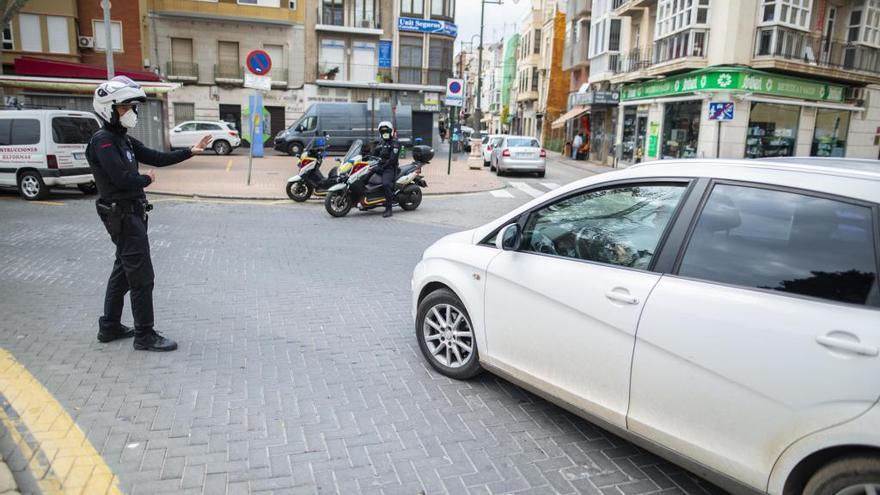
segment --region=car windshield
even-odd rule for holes
[[[343,163],[353,159],[355,156],[360,155],[363,147],[363,140],[355,140],[352,144],[348,151],[345,155],[342,160]]]
[[[509,147],[534,147],[536,148],[540,146],[537,140],[533,138],[508,138],[507,145]]]

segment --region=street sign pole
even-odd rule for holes
[[[253,94],[249,96],[249,131],[251,138],[251,142],[249,150],[249,156],[247,180],[247,186],[251,184],[253,157],[263,157],[263,121],[262,117],[263,107],[262,91],[269,91],[271,87],[271,81],[268,76],[272,67],[271,57],[265,50],[253,50],[246,56],[246,67],[251,74],[246,74],[245,81],[245,86],[254,89]]]
[[[446,98],[445,103],[450,110],[450,121],[449,126],[450,138],[448,164],[447,171],[447,175],[451,175],[451,168],[452,154],[455,142],[454,139],[456,135],[455,130],[455,112],[463,106],[464,101],[463,87],[464,89],[464,80],[458,79],[448,78],[446,88]]]
[[[716,158],[720,158],[720,154],[721,132],[721,127],[722,121],[718,119],[717,126],[717,132],[716,153]]]
[[[453,147],[454,123],[454,116],[455,114],[454,107],[449,107],[449,122],[448,126],[449,138],[449,143],[448,150],[449,148],[448,158],[447,175],[451,175],[451,166]]]

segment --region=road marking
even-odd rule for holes
[[[540,182],[540,184],[550,190],[553,190],[560,187],[560,185],[556,183],[550,182]]]
[[[232,159],[229,159],[226,166],[226,172],[229,172],[231,168],[233,161]]]
[[[510,182],[509,184],[513,187],[535,198],[542,196],[545,193],[523,182]]]
[[[11,433],[20,453],[27,459],[30,470],[44,494],[65,494],[98,493],[112,495],[121,494],[116,477],[76,423],[43,385],[6,350],[0,348],[0,392],[8,405],[0,411],[0,419]]]
[[[514,195],[507,191],[503,189],[498,189],[500,190],[495,190],[489,191],[491,195],[497,198],[514,198]]]
[[[62,206],[66,203],[54,201],[32,201],[29,203],[51,206]]]

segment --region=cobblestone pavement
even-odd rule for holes
[[[92,201],[72,198],[56,205],[27,203],[5,193],[0,200],[0,346],[10,351],[61,402],[130,493],[302,493],[499,494],[581,493],[614,495],[652,493],[720,493],[716,487],[490,374],[468,382],[451,381],[429,370],[418,351],[410,315],[410,273],[425,247],[453,228],[423,221],[417,213],[396,215],[390,222],[368,213],[330,220],[321,205],[204,203],[173,200],[160,201],[149,222],[157,283],[155,298],[159,330],[180,341],[180,351],[164,354],[133,352],[130,341],[98,344],[95,335],[105,281],[112,265],[112,245],[96,217]],[[454,206],[486,215],[479,201],[495,201],[487,194],[471,198],[437,198],[432,207]]]

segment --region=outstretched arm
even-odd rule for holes
[[[210,140],[210,136],[206,136],[195,146],[189,150],[181,150],[169,152],[162,152],[148,148],[142,143],[135,138],[129,137],[136,159],[142,163],[158,167],[163,167],[173,165],[181,162],[192,157],[194,153],[202,151]]]

